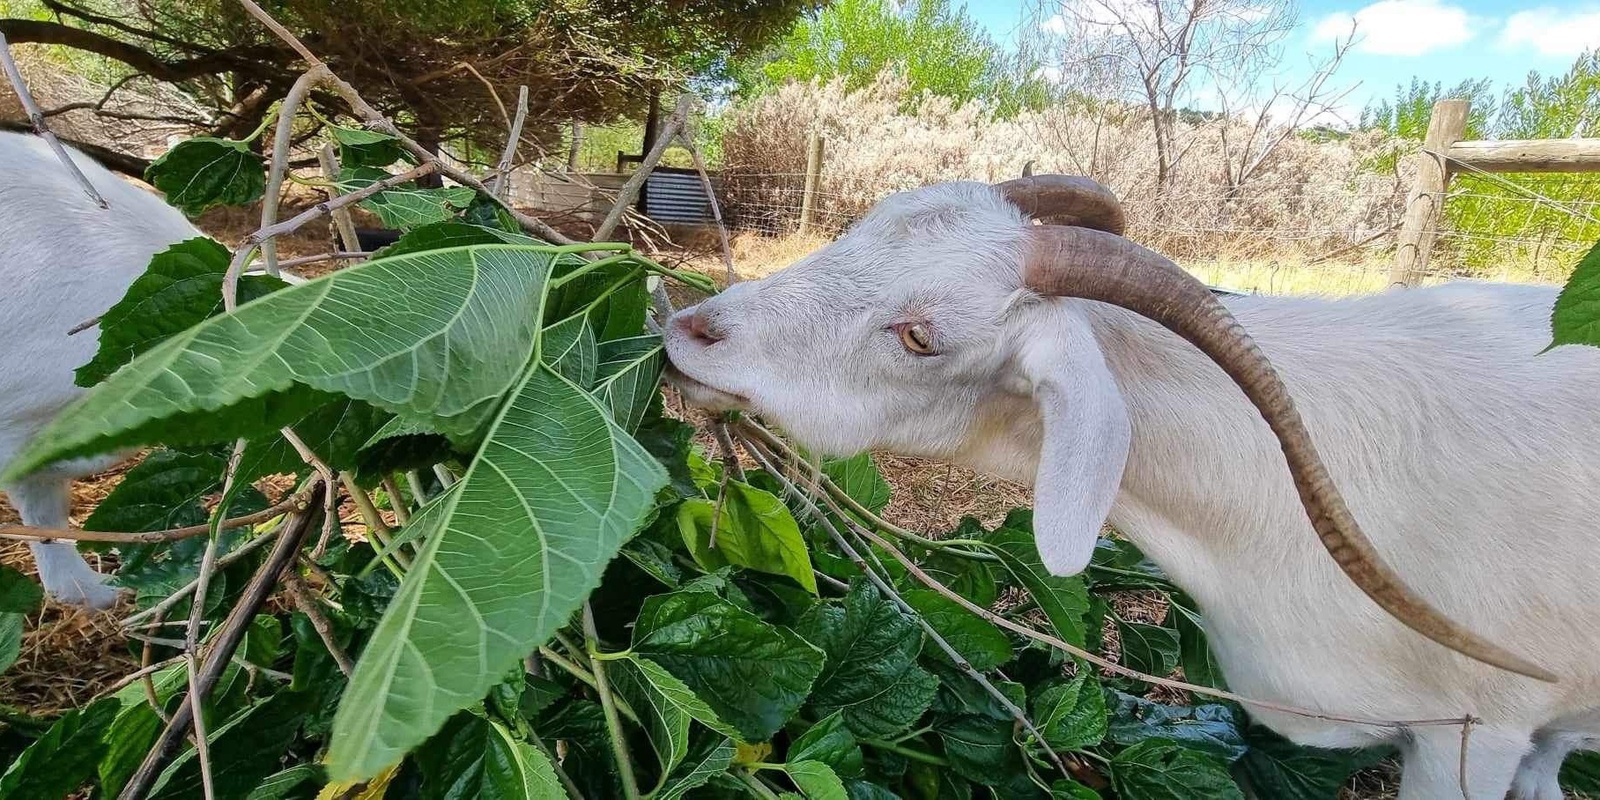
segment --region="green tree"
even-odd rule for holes
[[[1530,73],[1526,85],[1507,93],[1497,126],[1501,138],[1553,138],[1600,136],[1600,48],[1579,57],[1565,75],[1543,78],[1536,72]]]
[[[1045,104],[1051,97],[1048,82],[1039,76],[1039,63],[1024,53],[1011,54],[991,39],[962,8],[952,7],[948,0],[912,0],[900,6],[886,0],[840,0],[802,19],[781,41],[760,56],[749,61],[734,75],[741,91],[748,95],[788,81],[844,79],[850,88],[863,87],[886,69],[896,70],[909,81],[914,96],[926,93],[950,98],[960,103],[981,101],[1003,116]]]

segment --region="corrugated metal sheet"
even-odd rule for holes
[[[666,172],[658,170],[647,179],[644,189],[645,214],[660,223],[703,224],[714,221],[709,200],[697,174],[692,172],[686,173]]]

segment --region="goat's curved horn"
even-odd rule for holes
[[[1054,224],[1079,226],[1119,234],[1125,230],[1125,216],[1119,201],[1108,189],[1085,176],[1047,175],[1031,175],[998,183],[994,186],[1014,205],[1035,219]]]
[[[1347,577],[1390,615],[1435,642],[1484,663],[1544,681],[1556,682],[1554,674],[1480,637],[1451,620],[1414,593],[1382,559],[1350,513],[1314,447],[1283,381],[1240,324],[1204,285],[1164,257],[1112,233],[1075,227],[1043,226],[1032,228],[1024,269],[1024,284],[1041,294],[1084,298],[1120,306],[1158,323],[1196,346],[1229,375],[1268,423],[1280,443],[1305,510],[1321,542]]]

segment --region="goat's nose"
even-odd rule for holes
[[[707,344],[718,342],[724,338],[723,333],[715,326],[702,309],[696,309],[687,321],[687,329],[693,336]]]

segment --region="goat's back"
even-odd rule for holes
[[[93,202],[41,138],[24,134],[0,133],[0,467],[7,463],[24,442],[77,394],[72,371],[92,358],[99,338],[96,327],[68,337],[67,330],[109,309],[144,270],[152,256],[176,242],[202,234],[175,209],[156,196],[115,175],[77,151],[68,149],[77,164],[110,206],[103,209]]]

